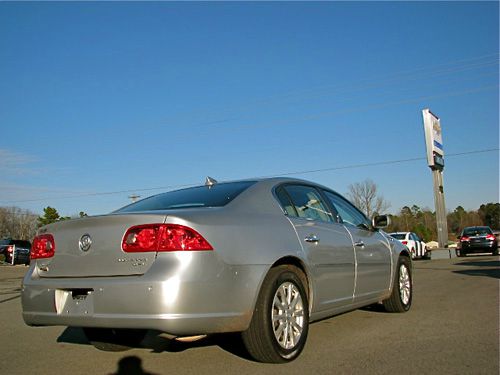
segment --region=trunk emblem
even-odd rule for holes
[[[79,243],[79,247],[81,251],[86,252],[89,250],[92,244],[92,240],[89,234],[85,234],[80,238]]]

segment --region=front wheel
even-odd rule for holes
[[[389,312],[405,312],[409,310],[411,306],[412,300],[413,289],[411,269],[411,264],[409,259],[403,256],[398,259],[397,269],[395,273],[393,289],[390,297],[383,302],[385,309]]]
[[[281,363],[291,361],[299,355],[304,347],[307,338],[309,321],[308,300],[305,286],[307,282],[304,273],[294,266],[284,265],[271,269],[265,279],[258,297],[252,320],[248,329],[242,333],[242,340],[249,354],[257,361],[271,363]]]

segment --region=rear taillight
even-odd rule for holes
[[[11,245],[7,247],[7,251],[8,253],[12,253],[14,251],[14,247],[15,246]]]
[[[128,229],[122,241],[122,250],[126,252],[174,251],[188,251],[213,250],[212,246],[197,232],[190,228],[181,225],[171,224],[147,224],[132,227]]]
[[[467,236],[462,236],[460,239],[461,242],[467,242],[469,241],[469,237]]]
[[[406,241],[402,241],[402,244],[407,245],[408,243],[408,241],[404,240]]]
[[[487,234],[489,235],[486,235],[486,239],[489,240],[495,240],[495,236],[491,234]]]
[[[43,235],[36,236],[33,241],[30,253],[31,260],[32,259],[49,258],[54,256],[55,250],[55,242],[53,236],[50,234],[41,234]]]

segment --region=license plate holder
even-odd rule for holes
[[[55,305],[57,314],[64,315],[77,315],[79,316],[92,315],[94,311],[94,294],[92,289],[57,289],[55,292]]]

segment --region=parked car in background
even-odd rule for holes
[[[429,252],[424,241],[423,242],[416,233],[412,232],[394,232],[389,235],[400,241],[403,245],[407,246],[411,253],[413,259],[418,258],[426,258],[429,256]]]
[[[0,242],[0,256],[2,260],[6,263],[13,265],[18,264],[22,264],[29,265],[30,261],[30,252],[31,244],[29,241],[21,240],[6,239],[2,239]]]
[[[490,252],[494,255],[498,255],[498,241],[490,227],[486,226],[476,226],[474,227],[467,227],[463,229],[459,237],[458,236],[459,241],[456,252],[458,256],[463,257],[471,253],[485,253]]]
[[[498,230],[493,230],[493,233],[497,240],[497,243],[500,244],[500,231]]]
[[[304,180],[274,178],[220,183],[208,178],[206,185],[159,194],[134,203],[107,215],[62,221],[40,228],[33,242],[31,266],[24,279],[21,296],[24,322],[32,326],[57,325],[82,327],[91,342],[107,337],[108,342],[125,338],[141,340],[138,330],[154,329],[179,337],[228,332],[241,332],[242,341],[250,355],[257,361],[274,363],[291,361],[299,355],[305,344],[310,322],[379,302],[390,312],[404,312],[410,309],[412,301],[412,264],[408,249],[379,228],[389,225],[387,215],[377,216],[370,220],[347,200],[333,190]]]

